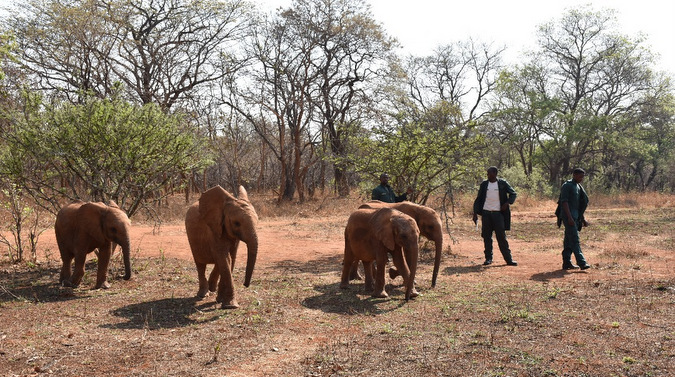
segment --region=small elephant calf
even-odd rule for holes
[[[130,249],[129,231],[130,221],[126,214],[113,202],[109,205],[99,202],[89,202],[77,201],[65,206],[58,212],[55,225],[55,233],[63,265],[60,276],[60,283],[65,286],[77,287],[83,278],[86,255],[98,248],[98,269],[96,282],[94,289],[111,287],[106,279],[108,266],[112,252],[112,243],[119,244],[122,250],[125,272],[124,279],[128,280],[131,276]],[[71,262],[75,260],[74,272],[71,277]]]
[[[365,285],[367,290],[372,290],[372,297],[388,297],[384,289],[384,274],[389,252],[393,257],[394,264],[403,277],[406,289],[405,297],[406,301],[418,295],[414,287],[414,283],[419,251],[418,241],[420,232],[416,223],[413,218],[397,210],[389,208],[382,208],[378,209],[359,209],[350,214],[345,231],[345,245],[342,276],[340,287],[344,289],[348,288],[351,267],[354,262],[363,261],[365,273]],[[375,279],[373,284],[372,261],[376,261]]]

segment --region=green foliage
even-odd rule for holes
[[[59,208],[58,202],[63,198],[103,201],[114,200],[131,216],[150,198],[162,198],[160,190],[175,179],[205,165],[209,162],[202,139],[198,137],[187,127],[179,116],[165,114],[158,106],[151,104],[140,107],[116,98],[102,100],[89,97],[81,106],[62,102],[42,105],[39,98],[33,96],[23,118],[17,121],[15,128],[8,138],[8,147],[2,157],[0,174],[20,184],[40,202],[52,203],[52,208]]]
[[[544,173],[539,167],[535,166],[531,174],[527,175],[523,171],[522,167],[517,164],[512,166],[507,167],[500,170],[499,176],[507,180],[514,188],[518,192],[525,190],[532,196],[536,198],[552,198],[558,188],[557,185],[550,184],[546,178]]]
[[[15,41],[13,36],[7,33],[0,33],[0,80],[4,80],[6,75],[3,68],[5,61],[9,59],[13,59],[12,53],[16,47]]]
[[[425,202],[431,194],[437,192],[447,185],[458,186],[460,179],[471,175],[474,170],[483,168],[482,153],[483,138],[473,132],[475,128],[474,124],[458,125],[452,121],[457,109],[447,102],[442,101],[427,111],[421,121],[405,123],[395,128],[380,127],[373,130],[371,137],[363,137],[353,140],[361,154],[352,157],[354,165],[359,172],[365,173],[376,178],[382,172],[388,172],[392,178],[390,183],[400,192],[404,192],[407,186],[413,187],[415,191],[411,199],[420,202]],[[367,184],[372,187],[372,181]]]

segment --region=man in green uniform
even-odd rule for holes
[[[389,175],[384,173],[380,175],[380,185],[373,189],[371,196],[372,200],[378,200],[384,202],[390,203],[401,202],[407,199],[407,195],[412,194],[412,189],[408,188],[406,193],[399,196],[396,196],[393,190],[388,183]]]
[[[556,212],[558,219],[558,227],[562,222],[565,226],[564,243],[564,248],[562,252],[562,269],[567,270],[579,268],[583,270],[590,268],[590,266],[585,259],[580,247],[579,232],[583,226],[590,226],[584,217],[584,213],[587,207],[589,200],[585,191],[580,184],[583,180],[586,172],[580,168],[574,169],[572,179],[568,180],[562,185]],[[571,254],[575,254],[577,265],[574,265],[571,260]]]

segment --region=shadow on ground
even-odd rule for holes
[[[302,301],[302,305],[310,309],[320,310],[326,313],[330,313],[350,315],[361,314],[380,314],[396,310],[406,304],[404,299],[405,293],[402,287],[396,287],[388,284],[385,288],[390,297],[388,298],[373,298],[364,289],[364,285],[362,281],[352,281],[350,285],[347,289],[341,289],[338,282],[331,284],[315,285],[314,290],[320,293],[306,298]]]
[[[552,271],[533,274],[530,279],[536,281],[540,281],[545,282],[554,279],[559,279],[564,278],[564,276],[568,274],[568,272],[564,270],[560,269],[561,270],[556,270]]]
[[[336,255],[334,256],[323,257],[306,261],[290,260],[283,260],[276,263],[271,266],[272,269],[296,273],[294,272],[307,273],[318,273],[318,274],[342,270],[343,255]]]
[[[443,275],[458,275],[470,273],[477,273],[483,271],[485,267],[481,265],[472,265],[470,266],[454,266],[446,267],[443,271]]]
[[[23,267],[16,270],[6,270],[0,271],[0,304],[12,301],[24,301],[36,303],[40,302],[45,303],[81,299],[86,298],[91,296],[93,292],[89,286],[90,283],[86,278],[77,289],[62,287],[59,283],[60,267]],[[95,280],[97,266],[95,262],[90,262],[85,265],[88,276],[93,276]],[[108,279],[111,283],[120,279],[114,274],[108,273]]]
[[[189,297],[185,298],[168,298],[128,305],[112,310],[111,314],[115,316],[125,318],[126,322],[102,325],[103,328],[126,329],[141,329],[145,328],[152,329],[185,327],[193,324],[213,321],[219,318],[219,314],[214,314],[210,307],[215,310],[218,306],[214,301],[209,301],[196,306],[200,299],[196,297]],[[194,319],[194,313],[207,314],[206,318]]]

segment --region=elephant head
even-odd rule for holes
[[[125,272],[123,279],[128,281],[131,277],[130,248],[130,231],[131,221],[123,210],[122,211],[114,201],[111,201],[107,209],[103,211],[101,222],[104,234],[105,237],[121,247]]]
[[[419,253],[419,237],[420,231],[416,223],[413,218],[397,210],[389,208],[381,208],[375,212],[371,220],[371,225],[374,231],[375,236],[394,256],[395,262],[400,252],[401,261],[403,269],[402,273],[404,277],[406,289],[405,299],[408,300],[416,295],[414,288],[414,283]],[[384,268],[384,266],[378,266],[378,268]]]
[[[244,284],[247,288],[250,284],[257,257],[258,247],[258,238],[256,229],[258,218],[256,211],[250,202],[246,191],[243,186],[239,186],[238,199],[219,186],[215,186],[203,193],[199,200],[199,212],[203,219],[217,239],[222,238],[232,240],[240,240],[247,244],[247,261]],[[233,268],[235,259],[233,255],[231,268]]]

